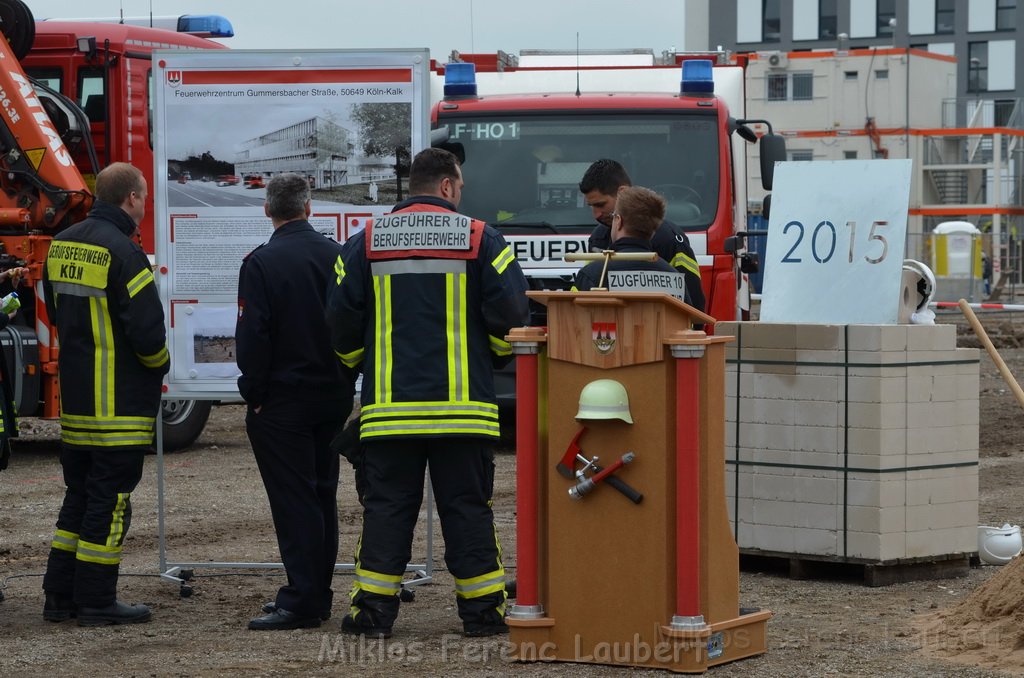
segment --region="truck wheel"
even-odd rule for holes
[[[163,441],[164,452],[171,452],[178,451],[188,447],[199,437],[209,417],[213,403],[209,401],[185,400],[162,400],[161,406]]]

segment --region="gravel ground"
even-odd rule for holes
[[[28,420],[9,469],[0,475],[0,575],[7,601],[0,603],[0,676],[226,676],[247,675],[318,676],[357,673],[364,676],[433,675],[619,676],[624,669],[577,664],[517,664],[507,661],[501,641],[462,639],[453,601],[451,576],[436,569],[434,584],[416,588],[416,601],[404,605],[392,641],[359,642],[338,633],[351,575],[337,574],[335,616],[320,629],[270,633],[249,632],[244,626],[284,580],[279,571],[196,569],[192,597],[180,597],[178,584],[160,578],[155,457],[148,458],[145,478],[133,497],[135,514],[126,545],[120,596],[126,601],[148,603],[154,610],[153,622],[135,627],[84,629],[70,623],[50,624],[41,620],[41,579],[55,515],[62,495],[56,428],[52,423]],[[768,654],[712,669],[715,676],[995,676],[1004,674],[923,656],[914,621],[960,601],[998,570],[980,566],[961,579],[910,583],[871,589],[855,578],[795,581],[778,572],[744,572],[741,577],[741,605],[772,609],[776,616],[770,621]],[[244,435],[243,414],[239,406],[216,407],[207,429],[192,450],[166,457],[167,552],[170,562],[273,562],[278,557],[265,494]],[[987,524],[1024,524],[1024,461],[1019,454],[1024,440],[1024,413],[983,353],[981,391],[980,521]],[[497,525],[509,565],[514,564],[514,455],[499,454],[495,502]],[[359,512],[352,484],[346,479],[340,492],[343,560],[349,559],[359,527]],[[1024,348],[1006,348],[1003,354],[1018,379],[1024,378]],[[425,529],[420,529],[413,560],[423,562]],[[436,530],[435,561],[443,569],[440,530]],[[666,675],[659,671],[633,671],[631,675]]]

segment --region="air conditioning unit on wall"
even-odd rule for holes
[[[770,68],[775,69],[784,69],[788,67],[789,61],[788,55],[786,53],[778,51],[767,53],[767,62]]]

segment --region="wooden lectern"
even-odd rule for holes
[[[513,652],[520,661],[566,661],[629,665],[698,673],[711,666],[765,652],[768,611],[740,611],[738,553],[728,518],[724,481],[724,346],[732,337],[715,337],[690,329],[693,323],[714,323],[714,319],[661,292],[584,292],[529,292],[529,296],[547,306],[549,328],[518,328],[509,335],[517,359],[517,599],[507,615]],[[625,386],[632,424],[617,418],[576,420],[582,388],[598,379],[612,379]],[[594,471],[584,469],[585,461],[599,456],[598,466],[610,467],[628,451],[636,456],[574,499],[569,492]],[[608,483],[613,476],[644,495],[637,504]],[[565,474],[566,462],[583,477]]]

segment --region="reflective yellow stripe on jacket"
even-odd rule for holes
[[[143,269],[127,283],[126,287],[130,298],[134,298],[139,292],[149,284],[154,282],[154,278],[150,269]]]
[[[498,437],[500,433],[497,405],[478,401],[453,401],[449,402],[398,402],[366,404],[361,411],[361,438],[378,436],[472,434]]]
[[[95,412],[97,417],[108,417],[114,414],[115,370],[115,350],[112,324],[107,297],[89,297],[94,350],[94,394]]]
[[[164,365],[169,359],[169,353],[167,347],[165,346],[159,351],[152,355],[144,355],[136,354],[136,356],[143,365],[148,368],[158,368]]]
[[[681,252],[677,252],[673,257],[672,261],[670,262],[673,267],[677,269],[681,267],[700,278],[700,268],[698,262],[693,258]]]
[[[62,441],[72,445],[119,446],[117,445],[150,446],[156,421],[154,417],[110,416],[90,416],[74,415],[62,412],[60,417],[62,432]]]

